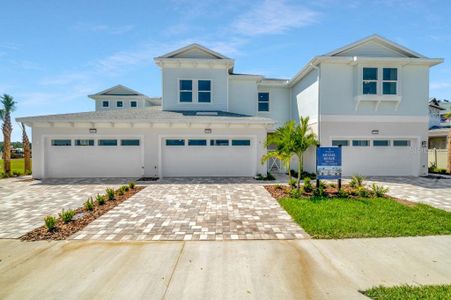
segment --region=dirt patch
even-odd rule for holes
[[[393,197],[390,197],[388,198],[399,203],[406,206],[410,207],[414,207],[418,204],[417,203],[406,200]]]
[[[82,207],[75,210],[76,213],[71,222],[65,223],[62,220],[58,218],[55,229],[50,232],[44,225],[33,230],[20,237],[22,241],[54,240],[63,240],[84,228],[90,223],[104,214],[129,198],[143,189],[145,188],[141,186],[136,186],[135,188],[128,191],[121,195],[116,194],[114,200],[107,200],[104,205],[95,204],[92,212]]]

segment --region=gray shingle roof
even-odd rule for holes
[[[261,117],[256,117],[219,111],[216,111],[217,115],[196,115],[198,111],[162,111],[160,107],[146,107],[148,108],[115,109],[90,112],[86,112],[62,114],[22,117],[16,118],[17,122],[31,123],[36,122],[113,122],[117,121],[132,122],[205,122],[236,123],[257,123],[270,124],[274,123],[273,119]]]

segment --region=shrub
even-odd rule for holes
[[[320,185],[319,187],[313,190],[313,197],[317,198],[321,198],[326,196],[326,194],[323,187]]]
[[[313,189],[313,187],[311,183],[311,179],[308,177],[304,177],[303,182],[303,187],[305,192],[311,192]]]
[[[99,205],[104,205],[105,203],[105,196],[97,194],[96,199],[96,200]]]
[[[297,180],[293,178],[291,178],[288,183],[291,187],[296,188],[297,184]]]
[[[116,190],[116,193],[120,196],[124,195],[124,190],[121,188],[120,188]]]
[[[336,184],[332,183],[329,185],[331,188],[336,188]]]
[[[44,218],[45,225],[49,232],[55,229],[56,223],[57,221],[55,217],[49,215]]]
[[[94,208],[94,202],[91,196],[84,204],[85,209],[89,211],[92,211]]]
[[[121,189],[122,189],[124,193],[129,191],[129,187],[127,185],[123,185],[122,187],[121,185]]]
[[[21,172],[17,171],[13,171],[12,174],[13,176],[17,177],[22,175]]]
[[[369,191],[365,188],[365,187],[361,186],[357,188],[358,195],[359,197],[368,198],[370,195]]]
[[[269,180],[270,181],[275,180],[275,178],[269,171],[266,176],[265,180]]]
[[[289,194],[291,198],[295,198],[297,199],[301,197],[301,192],[300,190],[295,188],[296,189],[291,189],[291,192],[290,190]]]
[[[64,223],[66,223],[70,222],[75,214],[75,210],[71,209],[66,210],[62,209],[61,213],[59,215],[61,219],[62,219]]]
[[[282,188],[283,187],[279,184],[276,184],[274,187],[276,188],[274,189],[281,190]]]
[[[354,176],[353,176],[350,182],[350,186],[354,188],[362,187],[363,186],[363,182],[364,178],[362,176],[356,175]]]
[[[385,197],[385,195],[388,191],[389,189],[377,184],[373,183],[371,187],[372,191],[374,195],[374,196],[379,197]]]
[[[135,183],[133,182],[129,182],[128,185],[130,189],[134,189],[135,187]]]
[[[337,197],[342,198],[348,198],[349,196],[348,192],[344,191],[346,190],[340,189],[339,189],[337,193]]]
[[[106,191],[106,195],[109,201],[110,200],[114,200],[115,196],[115,192],[114,189],[110,188],[107,188]]]

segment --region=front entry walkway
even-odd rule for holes
[[[285,239],[302,239],[308,236],[279,205],[261,185],[238,183],[234,180],[220,179],[176,179],[172,178],[148,186],[143,190],[101,217],[73,236],[74,239],[115,240],[232,240]]]

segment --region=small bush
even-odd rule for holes
[[[354,176],[353,176],[350,182],[350,186],[354,188],[362,187],[363,186],[363,182],[364,178],[362,176],[356,175]]]
[[[373,183],[371,187],[373,195],[377,197],[385,197],[385,195],[389,190],[389,189],[377,184]]]
[[[115,196],[115,192],[114,189],[110,188],[107,188],[106,191],[106,195],[109,201],[110,200],[114,200]]]
[[[57,221],[55,217],[49,215],[44,218],[45,225],[49,232],[55,229],[56,223]]]
[[[96,199],[96,200],[99,205],[104,205],[105,203],[105,196],[97,194]]]
[[[89,211],[92,211],[94,208],[94,202],[91,196],[84,204],[85,209]]]
[[[121,196],[124,195],[124,190],[121,188],[120,188],[116,190],[117,195]]]
[[[293,178],[291,178],[288,183],[290,187],[291,186],[292,188],[296,188],[297,184],[297,180]]]
[[[369,191],[365,188],[366,187],[361,186],[359,188],[358,186],[357,193],[358,191],[358,196],[364,198],[368,198],[370,195]]]
[[[290,197],[293,198],[297,198],[295,199],[301,198],[301,191],[299,189],[295,188],[293,189],[291,189],[289,193]]]
[[[128,185],[130,189],[134,189],[135,187],[135,183],[133,182],[129,182]]]
[[[121,189],[122,189],[124,193],[129,191],[129,187],[127,185],[123,185],[122,187],[121,185]]]
[[[348,192],[344,191],[346,190],[340,189],[339,189],[337,193],[337,197],[342,198],[348,198],[349,196]]]
[[[280,190],[282,189],[282,186],[280,184],[276,184],[275,187],[275,189]]]
[[[313,189],[313,187],[311,183],[311,179],[309,177],[305,177],[303,180],[303,187],[305,192],[311,192]]]
[[[269,172],[268,171],[266,178],[266,180],[273,181],[271,180],[275,180],[275,177]]]
[[[66,223],[70,222],[75,214],[75,210],[71,209],[66,210],[62,209],[61,213],[59,215],[61,219],[62,219],[64,223]]]
[[[332,183],[329,185],[331,188],[336,188],[336,184]]]
[[[321,198],[326,196],[326,194],[323,187],[321,186],[319,186],[319,187],[313,190],[313,197],[317,198]]]
[[[22,175],[22,173],[18,171],[13,171],[12,174],[14,177],[17,177]]]

